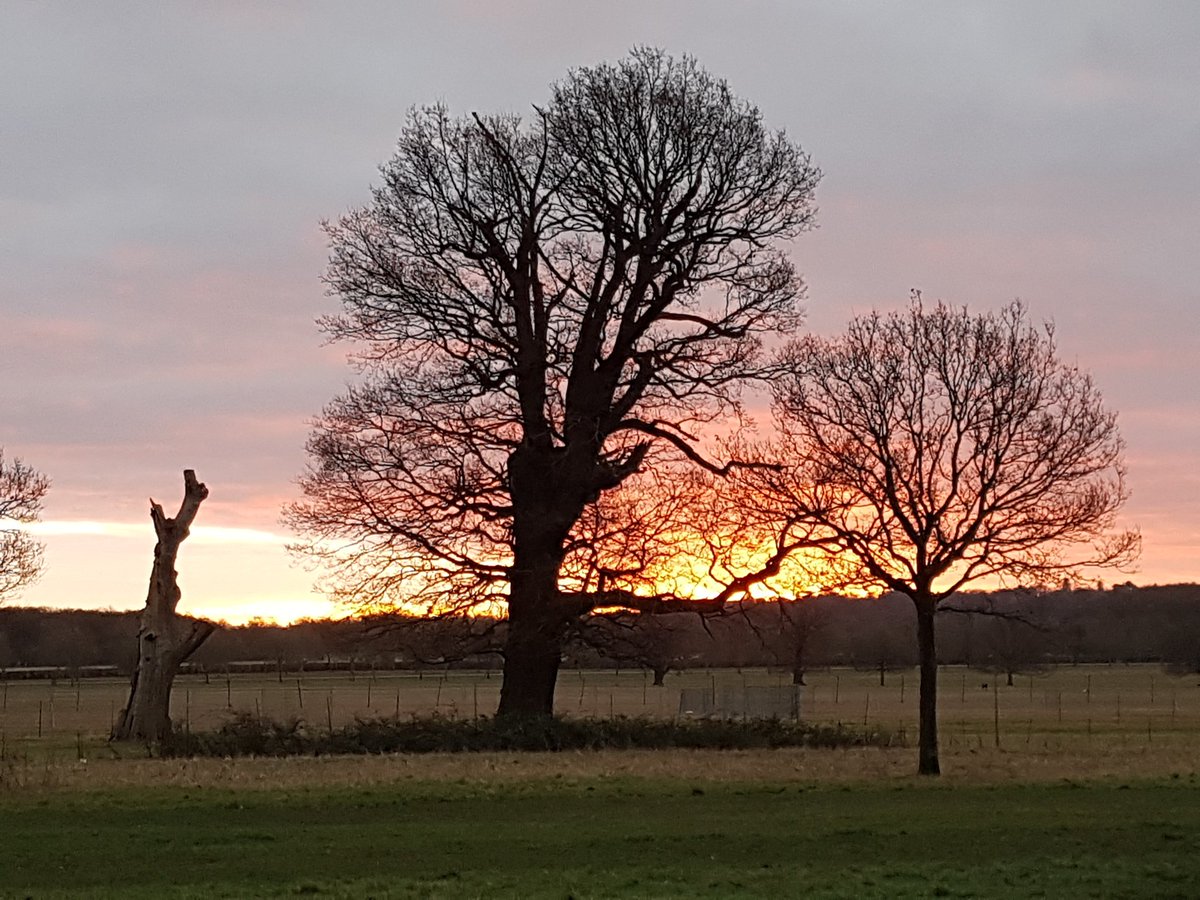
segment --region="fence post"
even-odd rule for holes
[[[998,679],[992,679],[994,716],[994,743],[997,748],[1001,747],[999,706],[998,697]]]

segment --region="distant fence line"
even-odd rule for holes
[[[939,716],[947,745],[1031,744],[1038,735],[1041,742],[1106,735],[1128,742],[1193,741],[1200,732],[1200,682],[1149,667],[1074,667],[1022,677],[1010,687],[989,673],[960,669],[941,670]],[[652,685],[647,672],[608,669],[562,671],[556,696],[556,712],[564,717],[735,718],[780,718],[890,730],[903,734],[916,724],[918,678],[914,669],[889,674],[883,686],[874,673],[851,670],[809,670],[807,686],[790,685],[790,672],[761,669],[687,669],[670,676],[667,687]],[[396,671],[376,667],[350,677],[346,671],[314,671],[277,678],[275,671],[191,674],[175,681],[171,715],[183,730],[213,729],[239,713],[281,722],[299,718],[331,730],[359,719],[424,717],[473,718],[494,714],[502,680],[493,670],[450,670]],[[129,692],[127,678],[21,679],[12,671],[0,686],[0,758],[26,740],[56,739],[60,742],[107,735]]]

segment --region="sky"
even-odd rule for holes
[[[182,469],[192,467],[212,491],[179,555],[181,611],[239,621],[330,613],[309,572],[287,554],[279,509],[296,497],[310,419],[354,377],[343,345],[325,346],[313,320],[338,308],[320,281],[327,250],[319,222],[363,204],[411,106],[443,101],[456,112],[528,112],[570,68],[618,59],[637,44],[693,55],[804,147],[825,174],[817,193],[819,227],[788,248],[808,283],[808,329],[835,335],[855,313],[905,306],[910,290],[982,311],[1021,297],[1036,318],[1055,321],[1061,356],[1092,372],[1125,435],[1131,495],[1122,524],[1141,528],[1145,547],[1139,569],[1126,577],[1139,584],[1200,580],[1200,4],[1189,2],[710,2],[486,0],[383,2],[30,3],[0,0],[0,446],[53,481],[37,533],[46,546],[46,575],[14,602],[30,605],[135,609],[143,605],[154,543],[148,497],[174,512],[182,497]]]

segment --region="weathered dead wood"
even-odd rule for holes
[[[184,470],[184,497],[176,517],[165,516],[162,506],[151,499],[150,514],[157,538],[146,604],[140,619],[137,662],[131,681],[130,699],[113,728],[111,740],[140,740],[158,744],[171,733],[170,698],[174,678],[180,666],[217,628],[213,623],[179,618],[175,612],[181,596],[175,567],[179,546],[186,538],[200,505],[210,495],[206,485],[197,481],[194,470]]]

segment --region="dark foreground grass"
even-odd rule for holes
[[[843,787],[690,784],[684,781],[589,779],[498,784],[411,782],[375,788],[236,791],[155,788],[78,794],[52,792],[0,799],[0,897],[193,897],[741,897],[892,898],[921,897],[1200,897],[1200,780],[1189,778],[1159,782],[970,787],[913,783]]]

